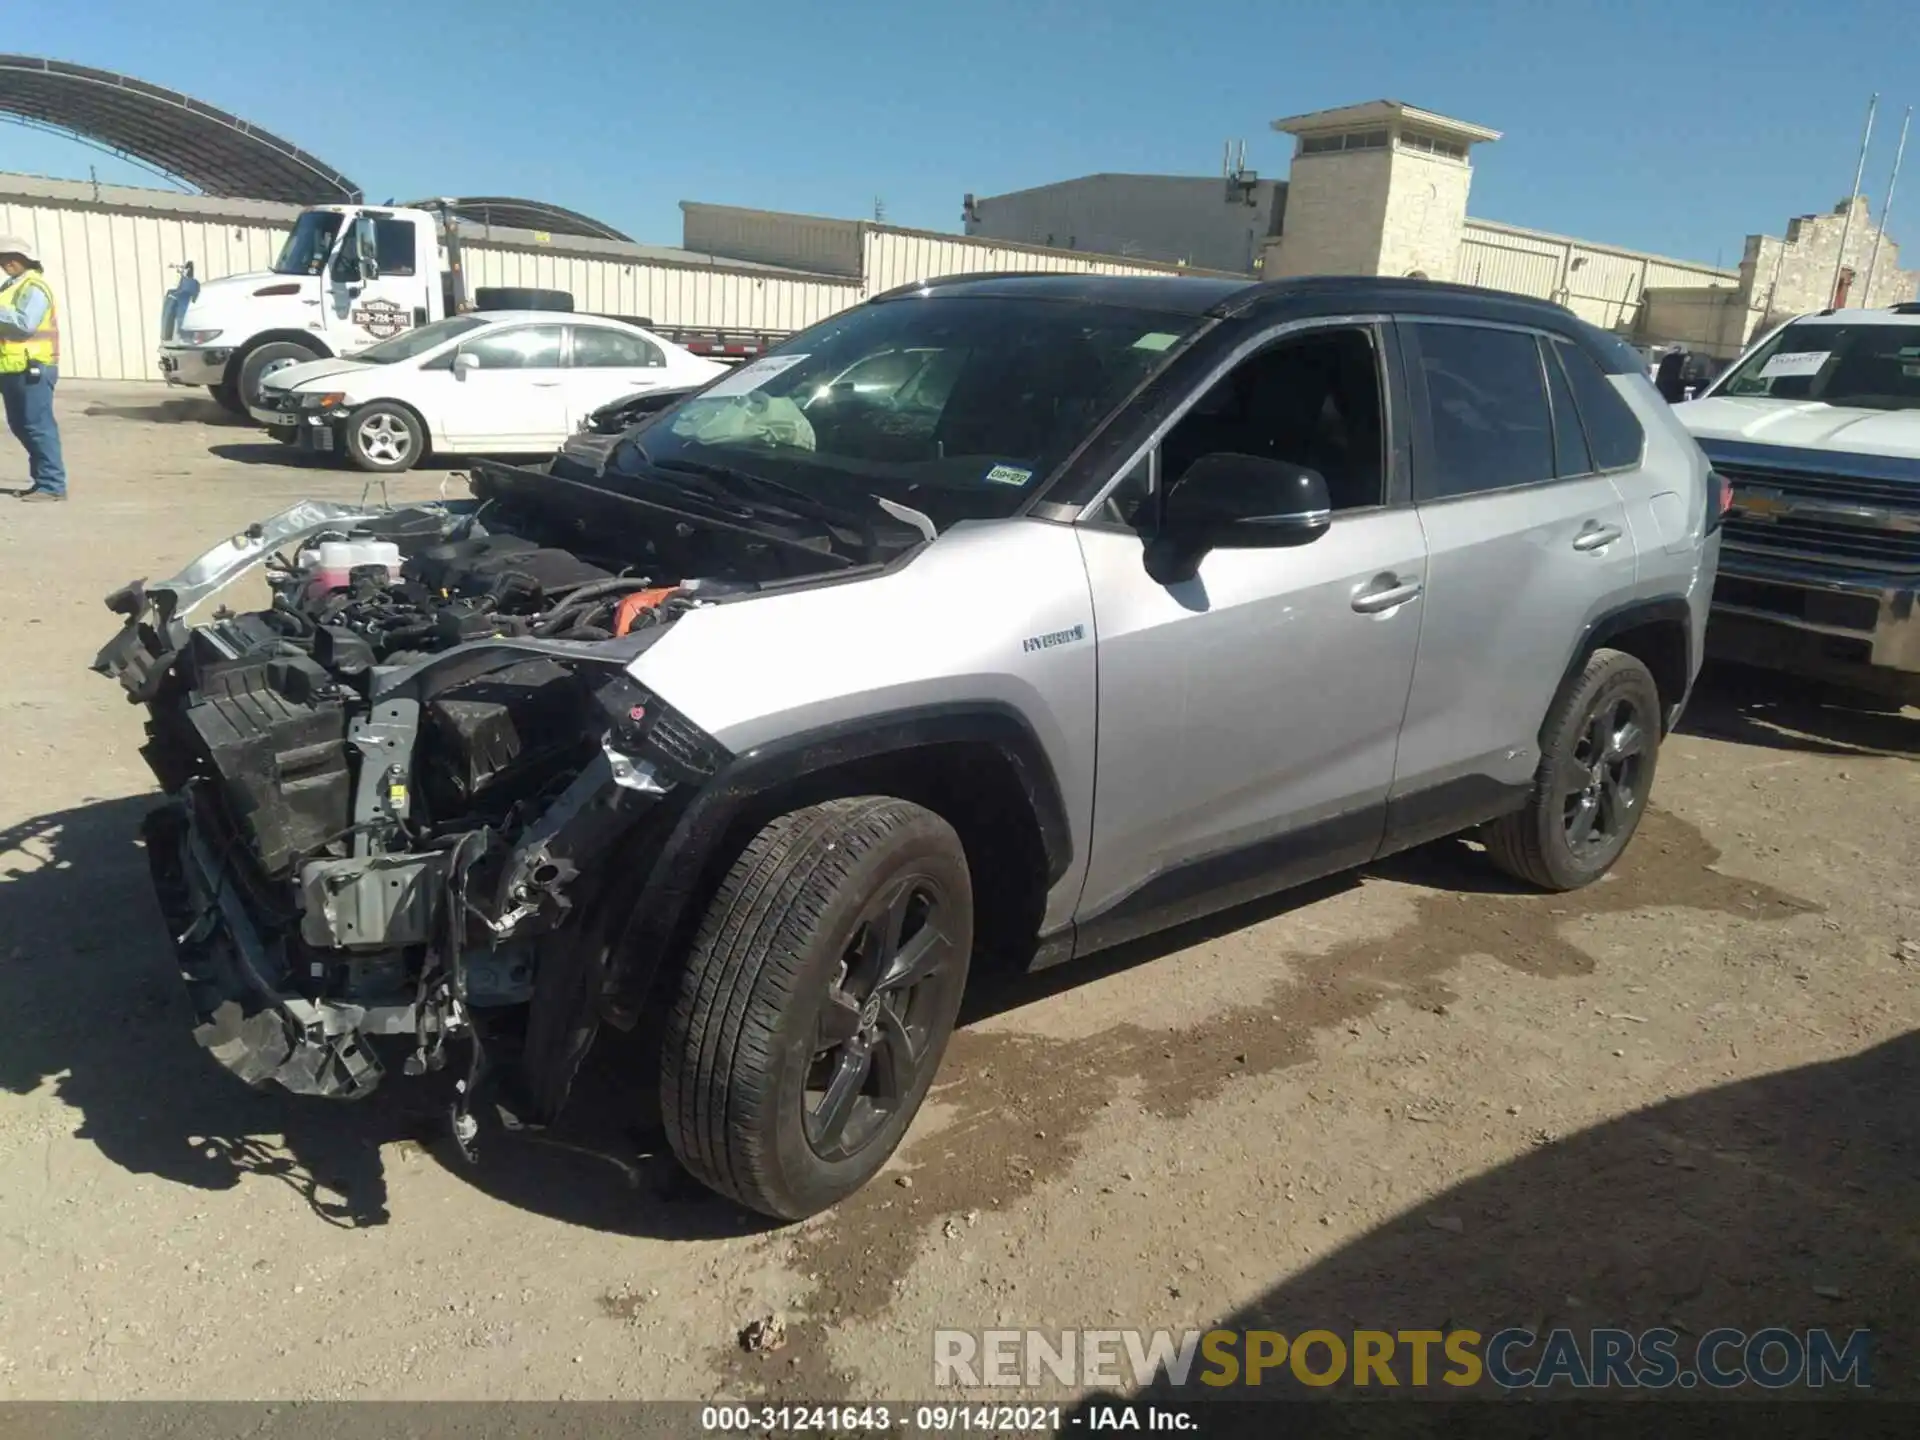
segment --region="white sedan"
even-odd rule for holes
[[[263,402],[249,411],[279,439],[325,453],[341,453],[360,470],[390,473],[408,470],[426,453],[547,454],[559,447],[587,415],[613,401],[653,389],[697,387],[727,369],[628,323],[570,312],[496,311],[454,316],[407,331],[347,358],[315,360],[275,370],[262,383]]]

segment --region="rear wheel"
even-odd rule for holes
[[[798,1219],[824,1210],[863,1186],[895,1151],[932,1083],[957,1016],[972,947],[973,910],[970,878],[961,841],[944,819],[918,806],[885,796],[834,800],[779,817],[760,831],[735,862],[703,918],[669,1019],[662,1047],[661,1100],[670,1141],[682,1162],[701,1182],[776,1219]]]
[[[1511,874],[1549,891],[1568,891],[1594,882],[1618,860],[1639,824],[1653,782],[1661,733],[1659,691],[1650,673],[1637,657],[1601,648],[1557,699],[1543,732],[1542,755],[1528,806],[1487,826],[1482,835],[1494,864]]]
[[[350,460],[359,469],[379,473],[397,473],[410,469],[426,450],[426,432],[417,417],[404,406],[387,402],[376,402],[357,409],[346,423],[346,450]]]

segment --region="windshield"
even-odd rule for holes
[[[397,336],[374,344],[353,357],[360,362],[376,364],[389,364],[414,358],[459,335],[486,325],[486,320],[469,315],[444,319],[406,331]]]
[[[1790,324],[1738,365],[1715,394],[1818,402],[1841,407],[1889,410],[1920,408],[1920,324],[1802,322]]]
[[[324,269],[340,230],[344,216],[336,212],[308,211],[302,213],[272,266],[274,273],[297,275],[319,275]]]
[[[875,493],[919,509],[938,523],[1009,515],[1200,322],[1193,316],[1026,298],[934,296],[862,307],[824,322],[709,387],[636,435],[638,462],[658,472],[720,467],[841,502]]]

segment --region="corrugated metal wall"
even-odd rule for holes
[[[159,379],[156,362],[161,304],[182,262],[192,260],[199,275],[214,276],[268,268],[284,239],[286,226],[242,215],[206,216],[97,206],[0,194],[0,231],[32,239],[61,304],[62,374],[79,379]],[[290,221],[293,208],[261,206],[262,210],[284,209]]]
[[[1075,274],[1221,274],[1168,262],[1103,255],[1063,248],[915,230],[875,223],[684,202],[684,248],[765,264],[860,277],[871,295],[920,279],[991,270],[1034,271]]]
[[[688,250],[856,279],[862,277],[864,258],[861,237],[862,222],[823,217],[683,201],[683,247]]]
[[[481,242],[465,246],[469,285],[566,289],[580,310],[644,317],[660,325],[738,329],[791,330],[803,328],[862,299],[858,282],[778,276],[741,271],[619,261],[596,255],[568,254],[561,241],[550,247],[524,248]]]
[[[914,281],[956,274],[1001,270],[1088,275],[1218,274],[1161,263],[1092,256],[1075,252],[879,226],[867,226],[865,237],[865,274],[869,293],[876,294]]]
[[[1740,273],[1496,223],[1468,219],[1454,270],[1457,281],[1558,301],[1596,325],[1610,329],[1631,325],[1639,313],[1644,293],[1649,287],[1737,287]]]

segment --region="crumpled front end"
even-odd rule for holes
[[[437,506],[374,514],[307,504],[235,537],[165,584],[131,586],[109,599],[126,623],[94,663],[148,709],[146,759],[168,795],[144,831],[153,878],[196,1014],[196,1038],[222,1065],[250,1084],[345,1100],[369,1093],[398,1049],[408,1074],[441,1069],[455,1040],[469,1047],[456,1133],[472,1138],[466,1108],[505,1058],[539,1050],[542,1065],[576,1061],[581,1027],[591,1027],[606,958],[645,875],[619,873],[613,855],[644,857],[726,754],[630,677],[626,667],[675,616],[722,586],[656,583],[478,520],[471,507]],[[223,585],[264,564],[274,605],[189,626],[186,614]],[[540,1095],[563,1094],[570,1072],[532,1085]]]

